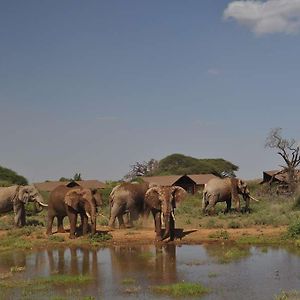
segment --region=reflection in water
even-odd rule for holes
[[[92,296],[98,299],[139,299],[153,298],[150,286],[158,284],[167,284],[184,281],[189,282],[200,282],[211,289],[211,293],[207,295],[202,299],[227,299],[231,298],[254,299],[271,299],[283,289],[288,290],[297,289],[300,285],[300,272],[298,267],[300,263],[300,257],[288,249],[265,247],[263,249],[249,246],[239,247],[221,244],[176,247],[170,243],[157,246],[150,245],[138,246],[118,246],[96,250],[85,248],[63,248],[40,250],[32,253],[20,252],[14,252],[0,255],[0,273],[10,272],[10,268],[14,266],[25,266],[25,271],[14,275],[16,279],[32,279],[44,276],[48,277],[54,274],[85,275],[92,277],[92,281],[83,285],[75,287],[80,292],[79,297]],[[71,298],[67,291],[75,286],[53,286],[48,290],[50,294],[33,291],[29,299],[50,299],[55,296],[61,296]],[[133,294],[124,293],[124,279],[132,278],[138,292]],[[6,299],[14,298],[18,295],[22,295],[22,288],[11,290],[5,290]],[[224,257],[230,257],[225,264],[221,261]],[[209,276],[209,274],[216,274],[216,276]],[[160,299],[169,299],[165,297]]]
[[[127,277],[133,276],[141,271],[140,278],[150,279],[155,283],[165,282],[169,283],[177,281],[176,260],[176,246],[170,244],[168,245],[161,245],[156,247],[150,246],[133,246],[129,247],[121,246],[117,246],[110,249],[111,260],[111,264],[113,271],[114,280],[121,280]]]

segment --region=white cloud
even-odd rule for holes
[[[240,24],[247,26],[253,32],[258,35],[273,33],[279,33],[294,34],[300,32],[300,0],[269,0],[265,1],[255,0],[247,0],[243,1],[233,1],[228,5],[223,14],[224,19],[234,19]]]

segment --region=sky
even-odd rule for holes
[[[199,158],[224,158],[239,166],[238,176],[247,179],[260,178],[263,170],[277,169],[282,162],[274,150],[264,148],[266,137],[272,128],[281,127],[283,136],[299,139],[300,77],[300,0],[235,1],[223,0],[132,0],[48,1],[30,0],[22,1],[1,0],[0,8],[0,165],[13,169],[33,182],[71,177],[77,172],[85,179],[114,180],[121,179],[129,170],[132,164],[154,158],[159,160],[172,153],[180,153]]]

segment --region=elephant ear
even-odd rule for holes
[[[147,190],[146,194],[145,195],[145,203],[149,206],[153,208],[159,209],[160,211],[161,207],[159,196],[160,194],[160,187],[159,189],[158,185]]]
[[[172,186],[172,193],[175,200],[175,201],[174,205],[175,204],[174,208],[175,207],[179,204],[186,198],[187,194],[187,193],[183,188],[178,186],[174,186],[173,188]]]
[[[236,199],[238,197],[239,189],[239,182],[240,180],[236,178],[230,178],[231,184],[231,194],[233,199]]]
[[[247,186],[246,182],[242,181],[244,180],[239,179],[238,181],[238,185],[239,189],[241,192],[243,194],[247,192]]]
[[[84,199],[86,201],[91,202],[93,198],[93,194],[91,190],[87,189],[82,189],[80,192],[81,196],[82,194],[82,199]]]
[[[67,205],[71,207],[75,210],[79,209],[78,208],[78,206],[80,199],[81,195],[82,197],[81,190],[79,189],[74,189],[72,190],[67,192],[65,196],[64,200]]]
[[[29,192],[27,188],[23,186],[20,186],[18,193],[18,200],[26,204],[27,204],[28,200],[29,200],[29,196],[30,196]]]

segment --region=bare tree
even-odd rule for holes
[[[143,163],[137,162],[129,167],[132,169],[124,176],[125,179],[129,179],[130,180],[137,177],[144,176],[149,176],[153,175],[154,171],[158,168],[158,161],[154,159],[150,159],[147,163],[147,161],[141,162]]]
[[[284,159],[285,165],[280,165],[282,169],[281,173],[287,173],[287,183],[289,187],[289,192],[294,192],[295,190],[297,179],[296,168],[300,163],[299,146],[295,139],[288,139],[284,138],[281,134],[282,128],[273,128],[270,132],[266,139],[265,147],[276,149],[278,154]]]

